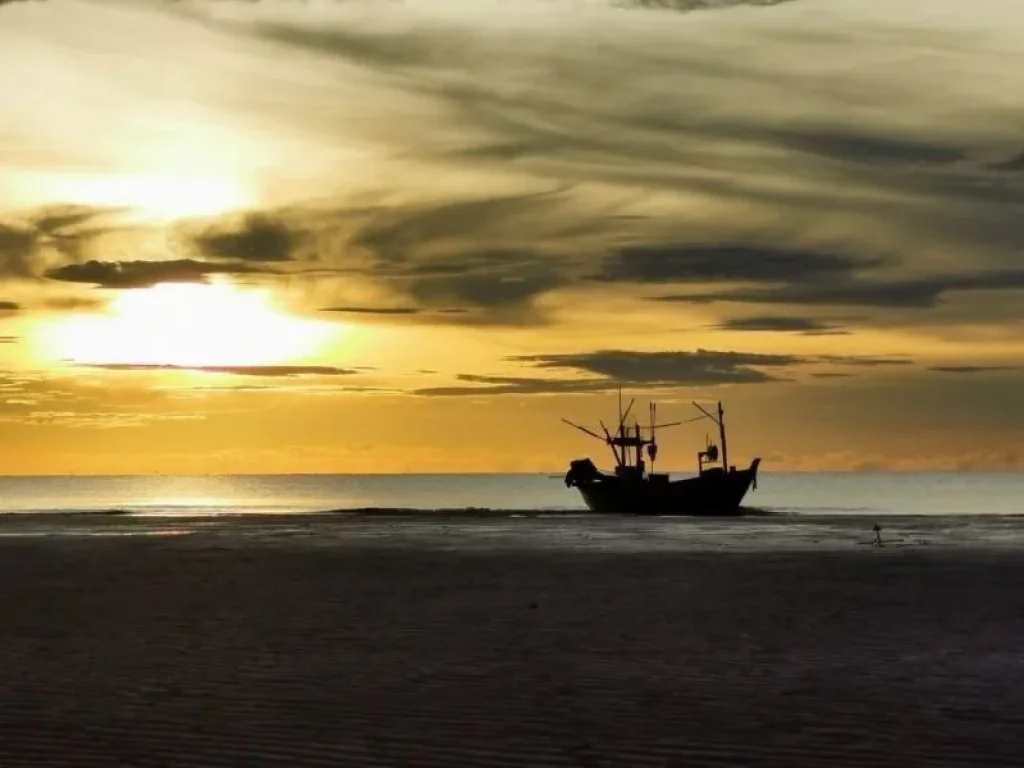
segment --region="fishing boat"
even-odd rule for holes
[[[602,472],[588,457],[572,461],[565,477],[565,486],[577,488],[591,512],[605,514],[654,515],[705,515],[710,516],[737,515],[741,513],[741,504],[748,491],[757,487],[757,474],[761,459],[756,457],[745,470],[729,464],[723,404],[718,402],[716,411],[712,412],[697,403],[691,403],[700,412],[695,418],[663,424],[656,424],[656,403],[649,403],[650,424],[643,428],[636,419],[631,427],[626,423],[635,400],[623,411],[620,389],[618,427],[613,435],[601,421],[602,434],[564,419],[565,423],[607,444],[615,457],[615,473]],[[704,420],[713,421],[718,427],[721,449],[708,438],[704,449],[697,454],[698,475],[672,480],[668,474],[653,472],[658,450],[656,435],[657,429]]]

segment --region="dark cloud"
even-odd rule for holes
[[[871,165],[893,165],[905,167],[916,165],[949,165],[966,159],[967,153],[963,147],[936,142],[904,137],[873,134],[868,130],[856,131],[846,127],[834,126],[813,127],[809,126],[796,126],[777,130],[763,129],[756,131],[762,139],[771,141],[781,147],[840,161]]]
[[[346,244],[348,248],[372,255],[380,266],[405,264],[437,256],[444,258],[467,252],[487,250],[502,242],[508,250],[529,249],[538,237],[557,236],[566,223],[554,214],[566,213],[567,205],[562,195],[564,188],[549,189],[539,192],[483,196],[466,200],[444,201],[430,204],[383,206],[369,213],[363,223],[358,225]]]
[[[1011,269],[883,280],[847,279],[831,282],[796,283],[775,287],[664,295],[651,297],[652,301],[694,303],[731,302],[735,303],[873,307],[884,308],[931,308],[939,304],[948,293],[971,291],[1003,291],[1024,289],[1024,271]]]
[[[880,258],[849,255],[828,252],[793,250],[767,246],[720,244],[640,244],[623,247],[606,259],[592,280],[645,283],[744,282],[783,282],[842,278],[858,270],[878,266],[885,262]]]
[[[657,244],[624,246],[605,259],[593,280],[645,284],[744,283],[745,287],[657,295],[648,298],[653,301],[701,304],[717,302],[790,306],[855,306],[882,309],[920,309],[936,307],[951,293],[975,291],[1002,292],[1024,289],[1024,269],[999,269],[919,276],[893,276],[891,269],[883,275],[882,266],[907,268],[898,261],[872,256],[827,251],[788,249],[770,246],[711,244]],[[809,333],[844,333],[843,329],[824,321],[795,315],[781,317],[761,316],[728,320],[716,327],[727,330],[770,330]]]
[[[266,365],[232,366],[151,364],[110,363],[86,365],[82,367],[96,368],[115,371],[190,371],[229,374],[243,376],[289,377],[296,376],[346,376],[358,374],[357,369],[311,365]]]
[[[730,318],[713,327],[721,330],[736,331],[765,332],[781,332],[798,333],[806,335],[840,335],[850,333],[848,329],[815,318],[800,316],[750,316]]]
[[[654,10],[663,10],[685,12],[704,10],[715,10],[743,6],[768,7],[794,1],[795,0],[612,0],[613,5],[624,8]]]
[[[265,214],[257,213],[246,216],[241,223],[229,228],[210,230],[194,237],[195,246],[207,257],[256,262],[285,262],[293,258],[295,250],[302,241],[302,235],[294,231],[286,224]]]
[[[994,365],[942,365],[929,367],[929,370],[942,373],[961,374],[974,374],[991,372],[1012,371],[1021,370],[1022,366]]]
[[[184,391],[193,392],[278,392],[280,391],[276,386],[266,385],[241,384],[237,385],[203,386],[186,387],[182,388]]]
[[[116,229],[115,225],[102,223],[104,217],[115,216],[123,212],[122,208],[69,205],[55,205],[36,210],[19,221],[0,222],[0,277],[28,278],[36,277],[51,255],[63,261],[80,259],[86,245],[100,236]]]
[[[0,336],[0,344],[6,344],[15,343],[19,341],[19,337],[15,336],[11,336],[7,335],[8,336]]]
[[[7,276],[28,276],[32,274],[32,260],[36,253],[39,242],[39,233],[33,230],[0,223],[0,274]]]
[[[0,301],[0,311],[9,312],[17,311],[21,309],[21,307],[18,303],[10,301]]]
[[[816,355],[805,358],[809,362],[820,362],[845,365],[868,367],[891,366],[902,366],[911,365],[915,362],[906,356],[897,357],[828,355]]]
[[[257,33],[262,37],[306,49],[329,54],[378,70],[393,70],[411,67],[444,66],[444,51],[452,52],[474,44],[472,38],[453,29],[446,30],[446,41],[441,45],[429,35],[419,35],[402,32],[368,32],[354,29],[336,28],[311,29],[279,24],[263,23],[256,26]]]
[[[208,276],[217,274],[230,275],[264,273],[268,270],[244,263],[224,264],[198,261],[190,259],[178,259],[162,261],[102,261],[92,260],[78,264],[71,264],[49,270],[45,274],[46,278],[61,281],[90,284],[107,289],[122,289],[150,287],[162,283],[201,283],[206,281]]]
[[[52,296],[54,297],[43,298],[33,303],[33,308],[40,308],[46,310],[69,311],[89,311],[99,309],[105,306],[106,302],[93,296]]]
[[[617,385],[614,381],[603,379],[590,379],[586,380],[518,377],[507,377],[463,374],[456,377],[463,385],[427,387],[414,390],[414,394],[424,396],[478,396],[568,394],[613,390]]]
[[[455,307],[476,312],[473,319],[477,322],[524,324],[543,321],[543,316],[534,303],[540,296],[568,284],[569,278],[555,258],[542,253],[492,251],[468,254],[437,261],[409,269],[402,280],[404,291],[420,306],[438,309]]]
[[[407,307],[374,307],[352,306],[340,306],[338,307],[328,307],[321,309],[321,311],[328,312],[370,315],[386,315],[391,316],[414,315],[419,314],[423,311],[419,308]]]
[[[994,170],[1006,172],[1017,172],[1024,171],[1024,149],[1022,151],[1004,161],[991,164],[989,167]]]
[[[374,284],[374,291],[387,297],[381,303],[398,305],[383,312],[342,299],[333,310],[330,296],[321,302],[332,311],[406,315],[428,323],[442,322],[481,325],[533,325],[548,320],[538,302],[544,295],[569,285],[578,267],[571,253],[587,235],[594,212],[567,213],[573,206],[558,190],[488,197],[429,205],[384,207],[363,214],[363,220],[353,227],[349,221],[340,226],[329,223],[315,235],[316,253],[325,264],[336,269],[336,277],[358,277]]]
[[[37,211],[31,220],[35,228],[43,234],[56,237],[83,234],[92,234],[109,231],[110,225],[95,224],[102,218],[127,212],[125,207],[74,205],[68,204],[47,206]]]
[[[529,394],[560,394],[611,390],[619,386],[626,386],[636,389],[768,382],[783,380],[762,370],[794,367],[806,361],[798,356],[703,350],[663,352],[635,352],[619,350],[602,350],[590,353],[510,357],[510,361],[528,363],[533,369],[559,369],[587,375],[587,378],[566,378],[487,376],[464,374],[456,378],[465,385],[434,387],[416,390],[416,394],[434,396]]]
[[[513,356],[506,360],[527,364],[534,370],[560,369],[586,378],[564,378],[462,374],[456,377],[460,384],[417,389],[414,393],[427,396],[565,394],[614,390],[620,386],[636,389],[647,389],[788,381],[776,372],[817,365],[864,367],[912,365],[913,360],[897,357],[769,354],[698,349],[693,351],[638,352],[619,350],[605,350],[578,354]],[[810,372],[816,378],[851,377],[853,373],[841,372]]]
[[[595,375],[630,386],[643,385],[668,386],[737,383],[753,383],[771,381],[777,378],[761,370],[792,367],[805,362],[805,358],[793,355],[754,353],[697,349],[692,351],[638,352],[619,350],[604,350],[586,353],[556,355],[518,356],[510,359],[531,364],[534,368],[570,370]]]

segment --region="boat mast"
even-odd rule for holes
[[[656,429],[676,426],[688,422],[680,421],[656,424],[655,405],[650,403],[650,438],[645,438],[642,433],[643,428],[637,419],[632,426],[627,426],[626,421],[637,398],[631,398],[624,411],[621,402],[621,386],[619,392],[619,425],[613,434],[603,422],[599,421],[604,437],[592,430],[563,418],[563,422],[588,435],[606,443],[612,452],[615,459],[617,468],[644,471],[643,449],[647,446],[652,470],[658,449],[655,436]],[[703,415],[697,419],[706,417],[715,420],[714,416],[701,409]]]
[[[624,441],[625,435],[624,427],[625,419],[622,408],[622,388],[620,384],[618,388],[618,415],[620,420],[616,435],[622,450],[622,460],[620,463],[621,466],[628,466],[630,462],[629,449],[628,444]]]
[[[728,473],[729,469],[727,448],[726,431],[724,421],[724,410],[721,400],[718,403],[718,424],[720,432],[722,460],[724,470]]]
[[[650,439],[647,443],[647,451],[650,464],[650,472],[653,473],[658,450],[656,439],[656,425],[655,423],[656,405],[653,401],[649,403],[650,427]]]

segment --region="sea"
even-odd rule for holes
[[[222,534],[244,530],[250,535],[339,535],[378,542],[404,542],[412,546],[478,547],[483,546],[585,546],[611,549],[716,548],[770,548],[877,545],[874,525],[879,525],[883,544],[905,547],[974,545],[1024,548],[1024,473],[910,472],[762,473],[745,501],[745,516],[734,520],[682,518],[602,518],[588,514],[576,490],[567,488],[559,474],[243,475],[199,476],[0,476],[0,536],[59,535],[66,536],[209,532],[213,520]]]
[[[296,474],[292,475],[126,476],[0,476],[0,513],[84,513],[111,512],[155,516],[196,516],[246,513],[285,514],[348,511],[435,512],[439,511],[490,512],[569,512],[586,510],[576,490],[565,487],[562,475],[553,474]],[[834,473],[762,473],[744,502],[752,511],[794,515],[858,514],[868,516],[903,515],[1024,515],[1024,473],[935,472],[927,473],[838,472]]]

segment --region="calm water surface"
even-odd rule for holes
[[[577,491],[565,488],[561,475],[258,475],[240,476],[0,477],[0,512],[79,512],[117,510],[148,515],[186,515],[224,513],[291,513],[376,508],[423,510],[478,508],[527,511],[584,510]],[[1024,513],[1024,473],[765,473],[760,476],[758,489],[747,496],[746,505],[784,514],[947,515],[1014,515]]]

